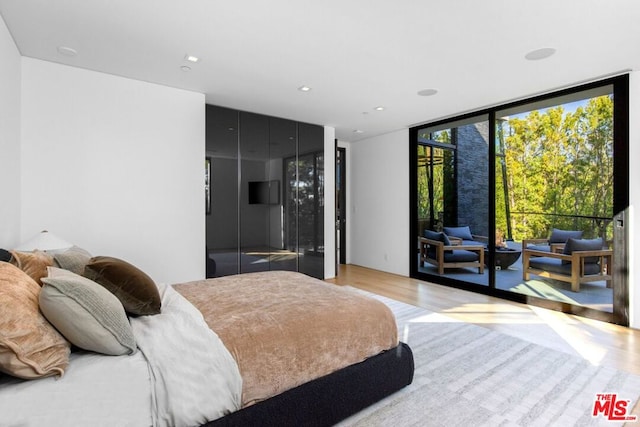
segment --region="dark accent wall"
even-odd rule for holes
[[[457,127],[457,162],[458,226],[469,225],[473,234],[488,236],[489,190],[489,171],[488,164],[489,150],[488,146],[489,134],[488,121]]]

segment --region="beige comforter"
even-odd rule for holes
[[[393,314],[383,303],[350,291],[295,272],[273,271],[238,275],[174,285],[175,289],[202,312],[209,327],[215,331],[236,360],[243,380],[242,406],[247,406],[278,394],[289,389],[375,355],[398,344],[396,323]]]

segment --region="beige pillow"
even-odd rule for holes
[[[39,310],[38,301],[40,286],[24,272],[15,266],[5,262],[0,262],[0,330],[0,371],[21,378],[30,379],[57,375],[62,376],[69,363],[70,345],[43,316]]]
[[[79,275],[83,274],[85,266],[89,262],[91,255],[88,251],[76,246],[74,246],[64,251],[53,255],[55,265],[60,268],[70,271]]]
[[[42,285],[41,278],[47,276],[47,266],[54,266],[54,260],[52,256],[42,251],[36,250],[32,252],[23,252],[13,250],[15,251],[11,251],[13,258],[11,262],[27,274],[40,285]]]
[[[49,277],[42,279],[44,283],[39,296],[40,308],[45,317],[63,334],[65,338],[78,347],[87,350],[109,355],[121,355],[134,353],[137,347],[131,326],[121,303],[112,293],[100,285],[86,278],[69,271],[49,266]]]

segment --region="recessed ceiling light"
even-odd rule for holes
[[[190,55],[186,55],[185,58],[185,60],[190,62],[195,63],[199,61],[199,58],[195,56]]]
[[[58,46],[57,49],[58,53],[65,56],[73,57],[77,55],[77,51],[74,49],[69,47],[63,46]]]
[[[540,48],[542,49],[538,49],[531,51],[524,56],[528,60],[539,60],[547,58],[553,55],[556,51],[556,49],[552,48]]]
[[[303,92],[307,92],[311,91],[311,87],[309,87],[305,85],[298,87],[298,90]]]
[[[381,111],[385,110],[385,107],[384,106],[378,106],[373,109],[377,111]]]
[[[439,92],[435,89],[431,88],[429,89],[424,89],[417,92],[418,95],[421,96],[432,96],[438,93]]]
[[[364,131],[362,130],[357,129],[353,131],[353,133],[360,134],[364,133]]]
[[[179,68],[184,72],[188,72],[191,71],[191,67],[184,65]]]

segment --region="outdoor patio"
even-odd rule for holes
[[[516,262],[506,269],[496,269],[496,288],[536,297],[583,306],[607,312],[613,312],[613,293],[611,288],[607,288],[605,281],[586,283],[580,284],[580,292],[571,292],[570,283],[532,275],[530,280],[525,282],[522,277],[522,255]],[[455,279],[487,286],[489,282],[489,269],[485,268],[484,274],[479,274],[477,268],[460,268],[458,269],[447,269],[443,276]],[[419,266],[419,271],[430,274],[437,275],[437,270],[434,265]],[[509,247],[515,249],[521,249],[521,244],[517,242],[508,242]]]

